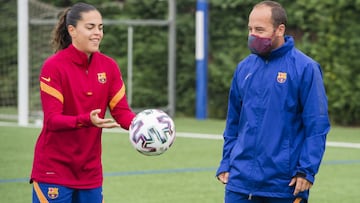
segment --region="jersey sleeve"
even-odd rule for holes
[[[131,109],[127,101],[126,94],[126,90],[119,67],[115,64],[114,63],[114,67],[112,76],[111,81],[112,83],[110,91],[109,100],[109,106],[110,112],[113,118],[120,124],[122,128],[128,130],[131,123],[131,122],[135,116],[135,114]]]
[[[63,112],[64,102],[63,87],[61,81],[61,76],[60,72],[56,69],[56,64],[50,61],[46,61],[43,66],[39,77],[40,87],[40,94],[43,112],[44,112],[44,125],[50,130],[64,130],[84,127],[93,126],[90,119],[90,112],[85,114],[77,115],[64,115]]]

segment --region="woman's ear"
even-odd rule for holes
[[[72,25],[68,25],[68,29],[67,27],[69,35],[73,38],[74,37],[76,37],[76,30],[74,26]]]

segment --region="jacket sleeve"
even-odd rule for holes
[[[226,121],[226,126],[223,135],[224,140],[222,156],[222,161],[221,159],[220,165],[216,173],[216,176],[223,172],[228,172],[230,168],[230,155],[233,148],[236,142],[236,141],[238,134],[238,126],[241,109],[242,104],[242,100],[239,93],[237,85],[238,79],[237,72],[235,72],[232,81],[231,86],[229,92],[228,105],[228,109]]]
[[[317,174],[325,150],[326,140],[326,136],[330,129],[330,123],[328,115],[328,109],[327,98],[321,72],[320,66],[316,63],[310,63],[305,68],[304,73],[302,76],[302,85],[300,89],[300,100],[302,107],[302,118],[305,129],[305,139],[300,156],[297,169],[293,174],[300,173],[306,174],[305,178],[314,184],[315,175]]]

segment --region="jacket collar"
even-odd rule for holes
[[[282,46],[274,50],[272,50],[268,56],[264,57],[265,59],[270,60],[280,57],[284,55],[295,46],[295,43],[293,37],[286,35],[285,37],[284,35],[285,42]]]

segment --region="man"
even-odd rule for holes
[[[225,203],[294,203],[307,202],[309,191],[314,182],[315,175],[318,171],[325,149],[326,136],[330,129],[330,125],[327,109],[327,100],[320,67],[318,63],[295,48],[294,39],[290,36],[285,35],[285,31],[287,20],[286,12],[279,3],[272,1],[264,1],[255,5],[249,16],[248,29],[249,33],[248,44],[252,54],[239,63],[235,71],[229,93],[228,111],[224,136],[223,156],[216,175],[219,180],[226,185],[225,198]]]

